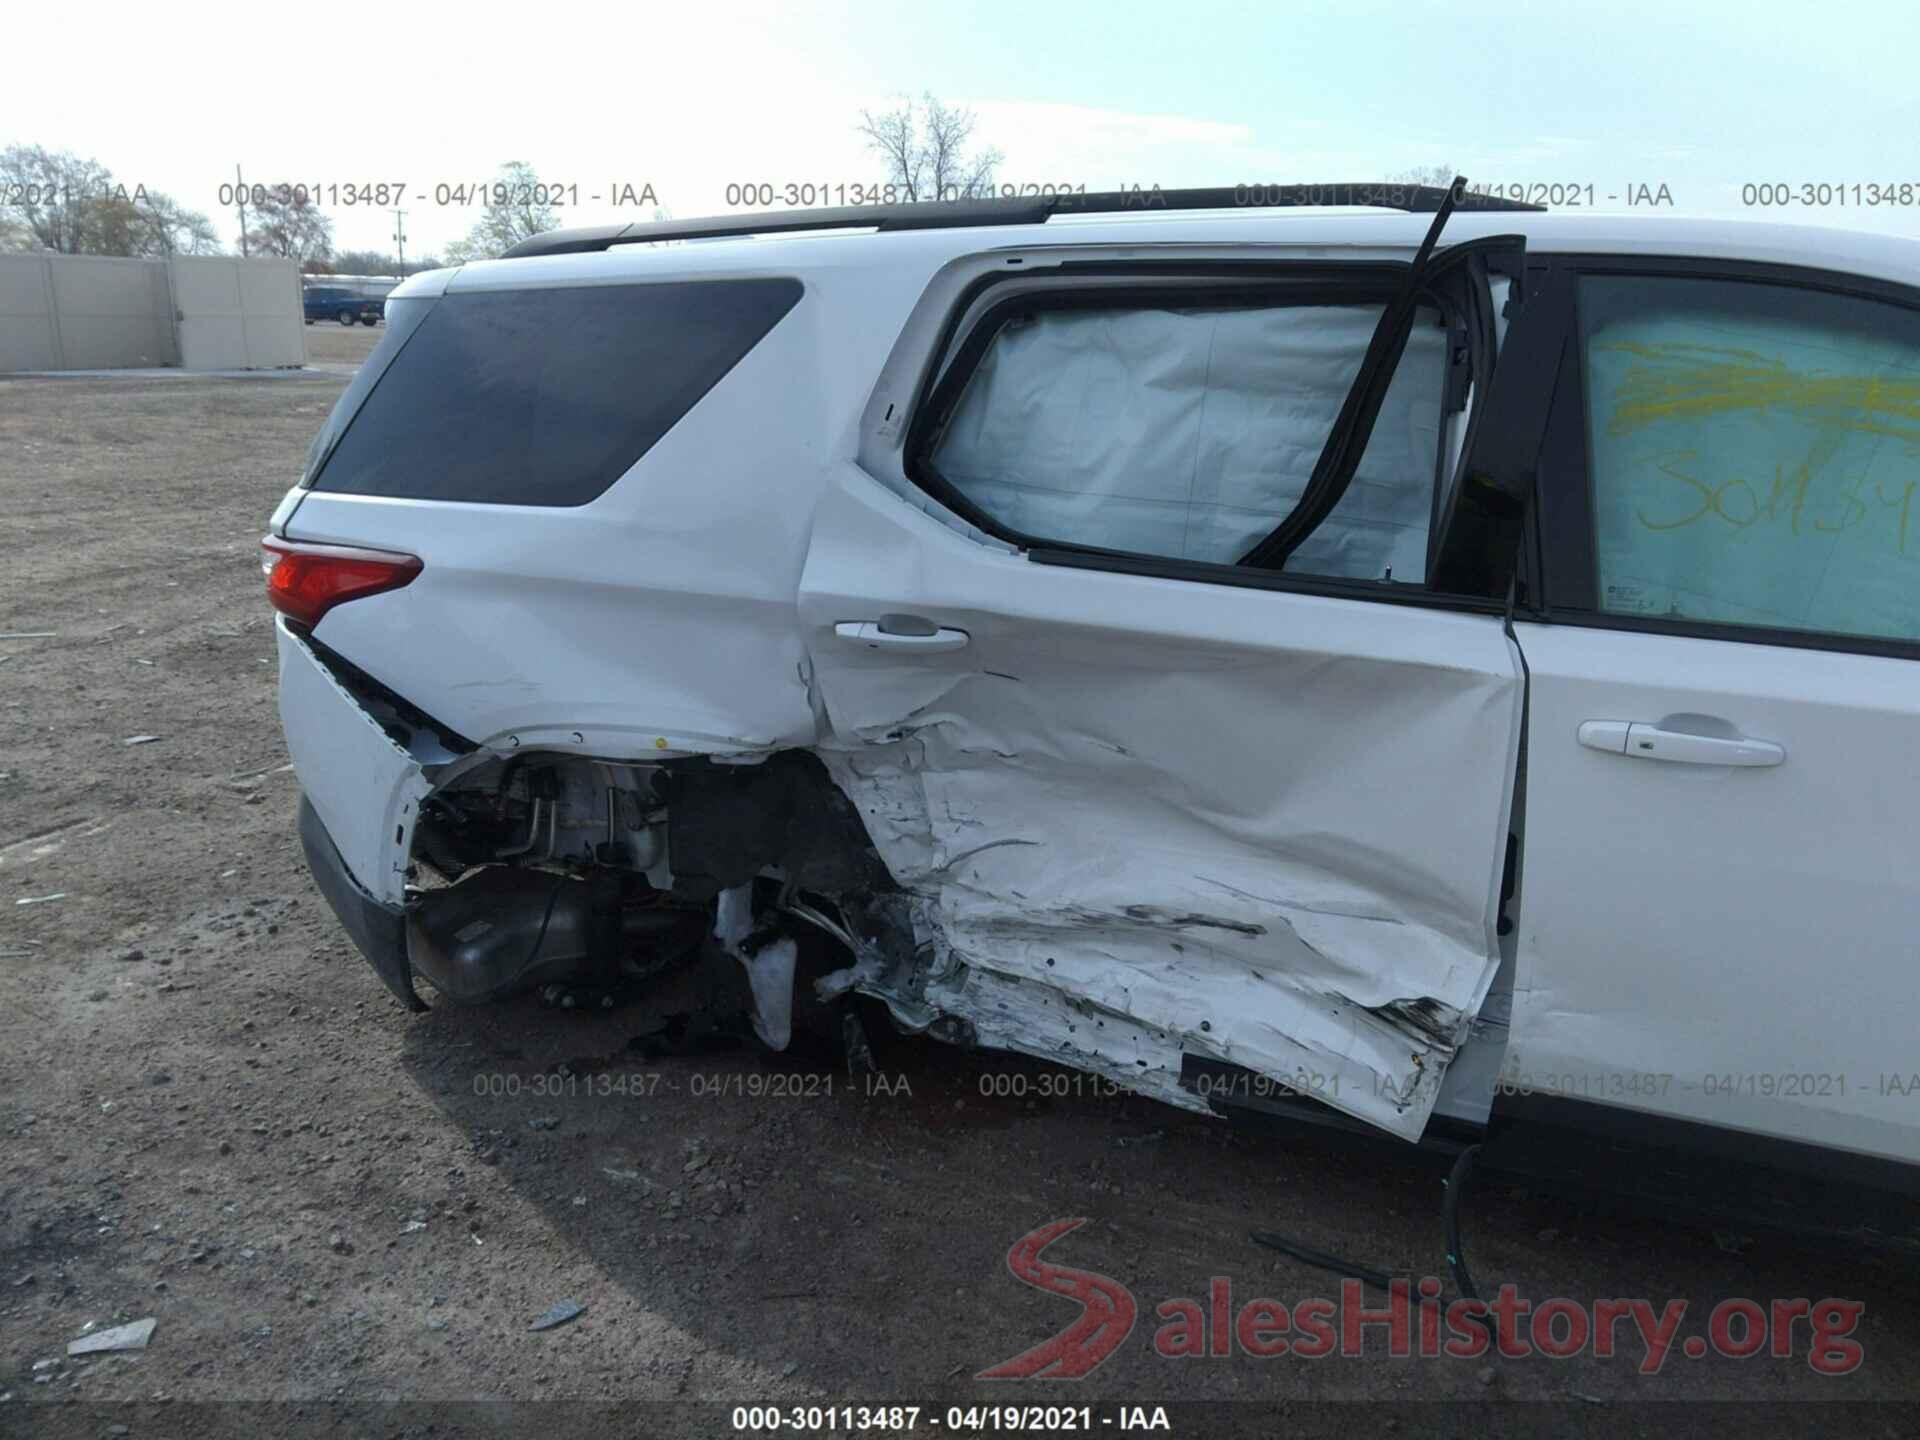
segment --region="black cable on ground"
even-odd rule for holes
[[[1443,1215],[1447,1265],[1460,1299],[1480,1300],[1466,1264],[1459,1228],[1459,1212],[1469,1186],[1479,1145],[1470,1146],[1460,1151],[1444,1184]],[[1308,1264],[1342,1276],[1355,1278],[1387,1291],[1395,1279],[1405,1279],[1351,1261],[1343,1257],[1302,1245],[1274,1232],[1253,1231],[1249,1238],[1259,1245],[1280,1251]],[[1484,1313],[1472,1316],[1497,1339],[1494,1317]]]
[[[1451,1276],[1462,1298],[1479,1299],[1466,1263],[1459,1228],[1459,1213],[1464,1194],[1469,1185],[1479,1145],[1470,1145],[1459,1153],[1444,1185],[1443,1219],[1447,1260]]]
[[[1344,1276],[1357,1278],[1384,1290],[1389,1288],[1395,1276],[1354,1263],[1340,1256],[1306,1247],[1273,1232],[1257,1231],[1250,1233],[1250,1238],[1257,1244],[1280,1251],[1308,1264]]]

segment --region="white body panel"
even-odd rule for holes
[[[838,755],[829,757],[896,879],[926,901],[927,939],[965,966],[1060,994],[1082,1009],[1078,1030],[1015,1029],[1013,1047],[1124,1076],[1171,1099],[1182,1050],[1237,1063],[1410,1140],[1422,1132],[1444,1071],[1498,968],[1494,923],[1521,703],[1519,664],[1498,618],[1040,565],[974,544],[845,465],[818,512],[800,603]],[[835,633],[838,625],[906,611],[967,635],[964,649],[876,649]],[[1110,1014],[1160,1037],[1145,1051],[1132,1026],[1114,1047],[1103,1033]],[[963,1016],[992,1005],[961,992],[944,1003]]]
[[[410,586],[331,610],[315,638],[488,751],[559,750],[607,759],[816,748],[859,808],[941,966],[926,995],[993,1043],[1078,1063],[1178,1103],[1182,1053],[1231,1059],[1406,1138],[1420,1134],[1449,1059],[1493,986],[1500,953],[1493,936],[1523,691],[1519,658],[1496,616],[1037,565],[977,533],[901,476],[898,453],[922,364],[962,289],[985,271],[1087,258],[1407,259],[1427,217],[1248,212],[644,247],[475,265],[411,279],[395,295],[751,276],[797,276],[803,300],[609,491],[578,509],[480,505],[295,491],[274,518],[288,537],[413,552],[426,567]],[[1520,624],[1533,705],[1508,1077],[1672,1074],[1663,1094],[1571,1093],[1580,1099],[1920,1160],[1910,1098],[1869,1091],[1904,1066],[1920,881],[1910,834],[1917,783],[1915,662],[1607,630]],[[421,772],[285,634],[282,707],[299,776],[357,878],[380,898],[397,900]],[[1894,238],[1761,224],[1568,215],[1458,214],[1447,243],[1520,231],[1532,250],[1764,260],[1915,284],[1920,247]],[[1784,763],[1733,767],[1627,758],[1634,724],[1687,734],[1690,714],[1783,749]],[[949,632],[926,646],[866,644],[857,628],[902,611]],[[1771,1076],[1843,1073],[1847,1093],[1782,1096]],[[1619,753],[1580,744],[1585,721],[1621,723]]]
[[[1528,1089],[1877,1154],[1920,1160],[1920,1122],[1912,1092],[1916,948],[1920,919],[1920,851],[1914,836],[1920,796],[1920,686],[1913,661],[1624,631],[1524,624],[1515,627],[1532,676],[1523,900],[1507,1079]],[[1704,730],[1704,716],[1786,752],[1778,766],[1665,763],[1581,746],[1578,727],[1594,718]]]
[[[536,745],[613,758],[810,745],[816,739],[793,603],[822,462],[864,397],[892,335],[867,335],[854,323],[853,277],[840,276],[830,303],[811,293],[615,485],[583,507],[537,507],[416,501],[309,491],[285,527],[296,538],[407,551],[424,561],[423,572],[406,590],[360,600],[324,616],[315,635],[476,743],[509,749]],[[896,309],[911,305],[926,277],[897,276]],[[824,364],[827,349],[846,363]]]

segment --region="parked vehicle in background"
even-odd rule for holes
[[[306,286],[303,292],[303,306],[306,323],[311,324],[317,320],[336,319],[343,327],[358,323],[372,327],[384,317],[385,303],[381,298],[364,296],[344,287],[326,286]]]
[[[1445,223],[1448,192],[1398,186],[1399,201],[1303,187],[1301,199],[1167,195],[1156,210],[1081,195],[612,227],[539,236],[506,259],[417,276],[395,292],[389,329],[329,417],[265,541],[287,740],[305,794],[299,825],[317,881],[386,985],[417,1008],[416,973],[448,1001],[485,1001],[531,987],[593,1000],[736,976],[755,1034],[779,1049],[804,1011],[867,995],[905,1031],[1036,1055],[1187,1109],[1248,1110],[1441,1146],[1487,1141],[1487,1160],[1615,1186],[1662,1184],[1677,1153],[1910,1191],[1920,1157],[1915,814],[1920,812],[1920,244],[1888,237],[1735,222],[1556,214],[1490,201]],[[1424,214],[1327,213],[1367,202]]]

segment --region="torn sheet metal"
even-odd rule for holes
[[[882,656],[822,643],[814,657],[834,736],[820,752],[911,901],[913,971],[867,958],[852,983],[895,1007],[966,1021],[983,1041],[1113,1076],[1174,1103],[1183,1052],[1234,1062],[1404,1138],[1417,1138],[1499,967],[1495,918],[1517,747],[1521,688],[1518,661],[1497,617],[1240,592],[1004,561],[987,573],[929,543],[911,589],[877,567],[810,566],[804,603],[822,620],[904,607],[969,632],[968,648],[940,656]],[[851,509],[823,517],[835,553],[898,554]],[[884,498],[858,507],[879,527],[889,519]],[[1061,620],[1062,611],[1103,616],[1100,627]]]
[[[740,963],[747,975],[752,1004],[751,1022],[758,1038],[773,1051],[784,1051],[791,1041],[794,979],[798,957],[798,945],[791,937],[775,936],[763,937],[764,943],[756,944],[753,934],[752,885],[748,884],[722,890],[717,898],[713,936],[723,949]]]
[[[914,908],[915,938],[932,968],[916,997],[934,1012],[966,1018],[982,1043],[1076,1065],[1174,1103],[1205,1110],[1205,1101],[1179,1088],[1181,1056],[1186,1050],[1239,1064],[1411,1140],[1421,1133],[1445,1069],[1491,983],[1495,966],[1470,938],[1446,933],[1418,892],[1426,876],[1368,895],[1330,867],[1362,857],[1338,854],[1338,845],[1293,859],[1229,844],[1202,819],[1177,815],[1148,795],[1113,790],[1095,821],[1071,785],[1046,785],[1030,772],[963,765],[937,732],[843,760],[836,774],[868,818],[880,849],[925,903]]]
[[[320,662],[310,647],[281,623],[277,626],[280,667],[279,703],[286,739],[298,779],[352,875],[369,894],[390,905],[404,900],[405,872],[418,805],[432,788],[416,758],[400,746]]]

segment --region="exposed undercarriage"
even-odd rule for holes
[[[421,1009],[416,974],[450,1002],[482,1002],[533,989],[554,1005],[635,1006],[686,1031],[727,1023],[780,1050],[800,1031],[858,1038],[856,995],[906,1033],[1035,1056],[1192,1111],[1218,1111],[1224,1087],[1417,1142],[1435,1108],[1475,1123],[1506,1018],[1488,1000],[1491,930],[1477,854],[1413,867],[1378,856],[1393,815],[1352,803],[1343,784],[1306,787],[1282,771],[1208,781],[1022,707],[1026,689],[1000,677],[960,678],[916,711],[938,722],[874,727],[814,748],[691,750],[653,734],[657,760],[620,735],[621,750],[595,753],[580,729],[507,732],[485,747],[461,739],[337,655],[283,630],[282,717],[314,776],[300,827],[317,880],[379,975],[402,1001]],[[1459,831],[1501,798],[1467,786],[1472,813],[1431,810]],[[1005,715],[965,719],[987,685]]]
[[[789,750],[746,765],[699,758],[646,764],[537,753],[486,763],[424,800],[415,830],[406,944],[413,969],[454,1003],[484,1002],[534,990],[551,1004],[610,1007],[634,997],[698,1031],[742,1014],[769,1048],[786,1049],[796,1026],[844,1038],[844,1000],[860,978],[912,966],[904,895],[894,886],[852,806],[811,753]],[[939,1017],[911,1011],[901,1019],[923,1031]],[[968,1027],[958,1022],[941,1027],[942,1038],[966,1039]]]
[[[1311,1087],[1274,1084],[1206,1047],[1207,1021],[1193,1035],[1128,1014],[1096,989],[976,964],[952,942],[934,897],[894,879],[841,780],[814,751],[790,750],[739,761],[692,756],[647,763],[538,752],[482,761],[424,799],[413,833],[405,944],[412,968],[454,1003],[484,1002],[534,990],[550,1005],[605,1007],[637,1001],[656,1029],[692,1042],[731,1027],[781,1051],[800,1033],[861,1055],[867,1043],[856,995],[902,1031],[957,1044],[1017,1051],[1074,1067],[1178,1106],[1206,1112],[1253,1094],[1337,1119]],[[1259,927],[1136,905],[1127,914],[1087,914],[1074,923],[1134,931],[1180,952],[1259,935]],[[1412,1011],[1396,1023],[1438,1033],[1443,1019]]]
[[[698,1043],[718,1030],[747,1027],[769,1048],[783,1051],[800,1032],[859,1055],[868,1043],[853,998],[861,994],[883,1003],[894,1028],[947,1042],[1014,1050],[1074,1066],[1172,1103],[1204,1112],[1226,1066],[1214,1060],[1196,1085],[1179,1036],[1057,987],[972,966],[942,939],[927,900],[893,880],[855,807],[816,754],[795,749],[741,763],[701,757],[651,763],[598,761],[553,752],[485,761],[424,800],[414,832],[406,934],[411,967],[449,1001],[476,1004],[535,990],[549,1005],[609,1008],[634,1000],[669,1038]],[[1140,915],[1132,923],[1173,932],[1210,927],[1209,917]]]

